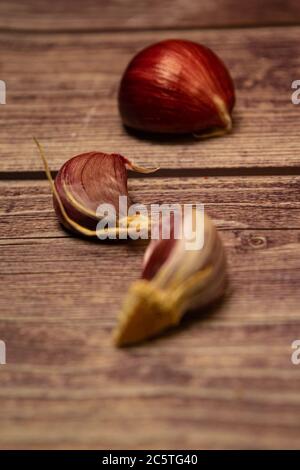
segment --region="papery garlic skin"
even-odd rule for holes
[[[201,308],[216,300],[224,293],[227,283],[226,255],[223,245],[215,226],[209,216],[204,217],[204,244],[201,250],[186,250],[185,240],[161,240],[151,242],[146,251],[144,268],[142,276],[143,278],[132,285],[126,298],[117,328],[114,334],[115,345],[123,346],[137,343],[157,335],[169,328],[178,324],[186,311]],[[168,258],[161,258],[161,265],[157,256],[160,256],[162,245],[168,250]],[[155,269],[151,269],[151,264]]]
[[[220,129],[224,132],[230,131],[232,126],[231,115],[235,100],[234,85],[228,70],[218,56],[210,49],[202,45],[187,40],[166,40],[153,45],[141,51],[132,59],[124,73],[119,90],[119,108],[122,120],[125,125],[137,130],[155,133],[182,134],[198,134],[205,130],[213,130]]]

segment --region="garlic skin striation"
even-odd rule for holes
[[[124,125],[137,130],[155,133],[180,134],[193,134],[205,137],[223,134],[230,131],[232,127],[231,113],[235,102],[235,97],[233,81],[227,69],[219,57],[210,49],[202,45],[186,40],[174,39],[160,42],[146,48],[137,54],[129,64],[123,75],[119,90],[119,110]],[[209,131],[205,135],[202,131]]]
[[[131,161],[119,154],[108,154],[100,152],[88,152],[73,157],[64,163],[53,182],[49,167],[42,147],[36,139],[34,139],[40,153],[53,195],[53,202],[55,211],[60,222],[66,229],[83,236],[92,237],[98,236],[97,225],[100,219],[96,212],[100,204],[110,204],[118,211],[119,196],[126,196],[128,206],[132,204],[127,187],[127,169],[141,173],[149,173],[157,170],[157,168],[147,169],[136,166]],[[121,230],[127,230],[127,218],[122,225],[123,229],[115,228],[117,237]]]
[[[203,308],[220,297],[224,293],[227,283],[226,257],[223,245],[216,228],[211,219],[205,215],[204,220],[204,244],[202,249],[189,251],[185,247],[185,239],[151,241],[145,253],[142,277],[132,285],[127,296],[119,319],[119,323],[114,333],[114,341],[117,346],[125,346],[135,344],[153,337],[170,328],[178,325],[186,311]]]
[[[126,165],[131,164],[123,156],[116,154],[107,154],[100,152],[90,152],[73,157],[64,164],[59,171],[55,179],[55,186],[65,210],[69,217],[80,226],[95,231],[97,223],[99,219],[96,214],[97,209],[100,204],[107,203],[112,204],[116,209],[118,206],[118,200],[119,196],[127,196],[131,202],[128,194],[127,183],[127,172]],[[66,220],[56,197],[54,195],[54,207],[60,221],[67,229],[71,230],[75,228]]]

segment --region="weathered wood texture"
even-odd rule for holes
[[[213,48],[229,66],[235,81],[237,93],[237,103],[234,115],[234,132],[226,137],[200,141],[190,138],[155,141],[128,134],[121,125],[117,107],[117,93],[120,77],[127,63],[134,53],[151,42],[170,37],[170,32],[152,32],[68,35],[64,34],[30,34],[22,35],[0,34],[1,59],[1,78],[7,82],[7,104],[0,107],[0,171],[32,171],[41,169],[41,164],[32,140],[34,134],[45,146],[52,169],[58,169],[65,160],[80,152],[97,149],[102,151],[122,153],[140,163],[157,164],[164,168],[199,168],[300,167],[298,136],[300,107],[291,103],[291,82],[299,78],[299,62],[300,52],[299,39],[300,27],[289,28],[243,29],[237,30],[176,32],[176,36],[202,42]]]
[[[15,0],[0,3],[0,79],[7,83],[7,104],[0,107],[0,338],[7,344],[7,364],[0,367],[0,448],[82,448],[131,449],[300,448],[300,366],[291,364],[292,342],[300,337],[300,204],[299,107],[291,103],[291,82],[299,78],[299,26],[269,28],[265,26],[300,23],[299,1],[238,2],[234,0],[114,1],[59,2]],[[139,276],[144,249],[142,244],[92,242],[70,236],[59,226],[54,215],[48,183],[44,179],[41,163],[32,140],[34,134],[44,144],[51,168],[56,171],[68,157],[87,150],[119,152],[141,164],[162,166],[161,174],[129,179],[129,190],[137,203],[203,203],[219,228],[228,256],[230,287],[222,303],[188,316],[177,330],[138,347],[118,351],[111,344],[111,333],[128,287]],[[226,61],[236,84],[237,98],[232,135],[200,142],[190,138],[153,140],[127,133],[121,125],[117,108],[117,93],[120,76],[131,57],[144,46],[167,37],[180,37],[202,42],[213,48]]]
[[[200,27],[273,24],[293,24],[300,21],[300,7],[298,0],[272,0],[241,2],[237,0],[151,0],[127,1],[111,0],[107,1],[87,0],[83,3],[79,0],[73,0],[71,4],[66,0],[51,3],[47,0],[17,0],[13,1],[0,2],[0,28],[27,30],[77,31],[90,29],[105,30],[160,28]]]
[[[221,232],[228,254],[232,290],[219,306],[206,312],[202,320],[200,312],[184,322],[177,331],[139,347],[120,351],[112,346],[110,337],[122,300],[131,281],[138,277],[143,249],[132,245],[99,245],[76,239],[2,240],[1,274],[1,308],[0,337],[6,341],[8,348],[8,365],[1,367],[1,415],[0,440],[2,448],[227,448],[299,447],[300,434],[299,369],[291,363],[291,343],[300,331],[299,309],[300,255],[299,230],[233,230]]]
[[[220,229],[279,229],[283,228],[300,229],[300,202],[294,197],[300,190],[300,176],[283,176],[261,177],[213,177],[203,178],[199,177],[179,178],[130,178],[128,185],[130,194],[134,201],[145,204],[200,203],[204,204],[206,210]],[[71,237],[58,224],[53,208],[51,192],[47,181],[4,181],[0,182],[0,240],[28,238],[63,237]]]
[[[300,256],[299,203],[292,201],[300,181],[298,177],[238,178],[193,178],[164,180],[158,178],[130,180],[130,189],[136,199],[148,203],[166,201],[175,202],[202,199],[219,225],[228,256],[230,277],[230,288],[223,302],[203,313],[199,312],[187,318],[177,330],[154,341],[128,350],[116,350],[111,343],[111,334],[124,296],[131,282],[139,276],[144,247],[140,245],[94,243],[69,237],[55,224],[47,182],[1,182],[1,311],[0,336],[8,345],[8,364],[1,368],[1,409],[0,444],[2,448],[212,448],[298,448],[300,436],[299,370],[291,362],[291,343],[297,336],[300,329],[299,308]],[[273,218],[267,215],[264,210],[273,212]]]

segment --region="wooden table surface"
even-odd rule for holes
[[[300,337],[300,169],[299,136],[300,107],[291,103],[291,82],[300,78],[300,4],[298,0],[278,1],[199,0],[83,1],[5,0],[0,3],[0,78],[7,84],[7,105],[0,105],[0,200],[1,290],[0,337],[7,346],[7,364],[0,367],[0,447],[4,449],[26,448],[195,449],[236,448],[300,448],[300,366],[291,364],[292,342]],[[135,199],[142,202],[203,202],[219,229],[228,254],[231,288],[221,304],[186,320],[176,331],[138,347],[118,351],[111,345],[111,334],[123,299],[131,282],[139,277],[143,251],[140,245],[94,243],[69,236],[56,222],[48,186],[32,138],[34,134],[44,145],[53,172],[68,158],[83,151],[94,150],[122,153],[139,164],[159,164],[161,172],[144,178],[131,178],[128,185]],[[212,47],[226,62],[234,78],[237,92],[233,134],[203,142],[188,138],[154,141],[127,133],[121,125],[115,100],[121,73],[132,55],[147,44],[169,37],[189,38]]]

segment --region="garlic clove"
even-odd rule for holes
[[[155,172],[158,168],[142,168],[135,165],[126,158],[118,154],[107,154],[100,152],[91,152],[78,155],[67,161],[61,168],[54,182],[42,147],[36,139],[34,139],[43,162],[46,175],[49,181],[53,197],[54,209],[61,224],[68,230],[89,237],[95,237],[100,234],[97,228],[97,224],[100,219],[96,212],[100,204],[109,204],[113,206],[118,214],[120,196],[126,196],[128,206],[133,203],[128,193],[127,182],[127,169],[143,173]],[[128,226],[123,223],[121,228],[107,229],[106,233],[113,230],[118,236],[123,230],[127,232]],[[131,219],[127,217],[127,224],[133,223]],[[141,223],[146,225],[146,221],[141,218]]]
[[[119,155],[111,155],[98,152],[92,152],[79,155],[72,158],[65,163],[59,171],[55,179],[55,185],[66,212],[80,225],[95,232],[98,219],[100,218],[96,215],[97,207],[101,204],[106,203],[110,204],[117,209],[119,200],[119,196],[128,196],[127,181],[127,173],[124,158]],[[57,203],[57,197],[54,201],[56,212],[63,225],[69,228],[69,224],[66,220]],[[130,197],[128,201],[131,205]]]
[[[124,346],[137,343],[153,337],[178,324],[186,311],[204,307],[218,298],[224,293],[227,283],[226,258],[224,248],[215,226],[209,217],[205,215],[204,224],[204,244],[201,250],[187,250],[183,239],[177,240],[161,240],[151,242],[146,251],[143,278],[132,285],[125,300],[123,309],[121,313],[119,323],[114,333],[114,341],[117,346]],[[167,255],[159,257],[164,250]]]
[[[138,53],[129,64],[122,78],[119,91],[119,109],[124,125],[142,131],[154,133],[183,134],[190,133],[201,138],[211,136],[223,134],[230,131],[232,127],[231,113],[234,106],[235,98],[233,81],[227,69],[219,57],[207,47],[190,41],[182,40],[166,40],[150,46]]]

